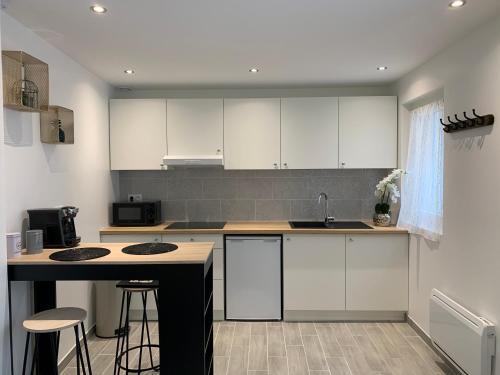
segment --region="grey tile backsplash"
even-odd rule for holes
[[[330,214],[339,219],[371,219],[376,201],[374,194],[375,184],[388,173],[388,169],[375,169],[301,170],[225,170],[217,168],[183,168],[164,171],[119,171],[120,200],[126,200],[129,193],[141,193],[144,200],[161,200],[164,220],[194,221],[217,220],[321,220],[323,216],[323,204],[319,205],[317,199],[320,192],[325,192],[329,198]]]

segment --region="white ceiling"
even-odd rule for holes
[[[448,0],[164,0],[95,0],[109,9],[105,15],[93,15],[88,8],[94,3],[89,0],[10,0],[7,4],[7,12],[108,82],[116,86],[151,88],[169,87],[300,86],[315,86],[380,84],[392,82],[480,24],[500,12],[500,0],[470,0],[463,9],[448,9]],[[252,74],[247,70],[255,65],[262,70],[257,74]],[[133,68],[137,73],[132,76],[122,73],[127,68]],[[389,70],[381,73],[375,69],[380,65],[387,65]]]

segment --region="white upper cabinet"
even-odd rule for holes
[[[397,97],[386,96],[382,97],[343,97],[339,99],[339,160],[341,168],[395,168],[397,164]]]
[[[162,159],[167,150],[166,139],[166,99],[111,99],[110,104],[110,162],[112,170],[156,170],[161,169]]]
[[[338,168],[338,97],[319,97],[317,98],[283,98],[281,102],[281,168],[300,169],[327,169]]]
[[[262,99],[224,99],[224,149],[225,169],[280,169],[280,99],[272,98]]]
[[[222,153],[223,147],[223,99],[167,99],[167,133],[168,155],[174,156],[187,155],[217,155]]]

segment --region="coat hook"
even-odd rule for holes
[[[465,120],[463,120],[459,119],[457,114],[454,115],[455,119],[459,122],[458,123],[459,128],[463,128],[462,129],[466,127],[466,125]]]
[[[442,118],[440,118],[440,122],[443,126],[443,130],[448,133],[449,131],[450,133],[450,125],[445,123],[444,123]]]
[[[472,110],[474,116],[476,117],[475,124],[479,126],[484,124],[484,120],[483,116],[481,116],[477,114],[475,109]]]
[[[466,111],[463,112],[465,118],[468,120],[475,120],[472,118],[468,117]]]
[[[458,123],[455,122],[451,120],[450,116],[447,116],[448,122],[450,123],[449,127],[450,125],[451,130],[453,130],[457,129]]]
[[[464,121],[467,127],[474,127],[475,125],[474,119],[467,116],[467,114],[465,110],[463,113],[466,120]]]

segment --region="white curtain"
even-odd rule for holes
[[[443,160],[444,148],[442,127],[439,120],[443,117],[444,107],[444,102],[440,100],[411,111],[410,131],[406,173],[402,179],[402,194],[400,214],[398,222],[398,226],[405,228],[411,233],[418,234],[432,241],[439,241],[443,231]]]

